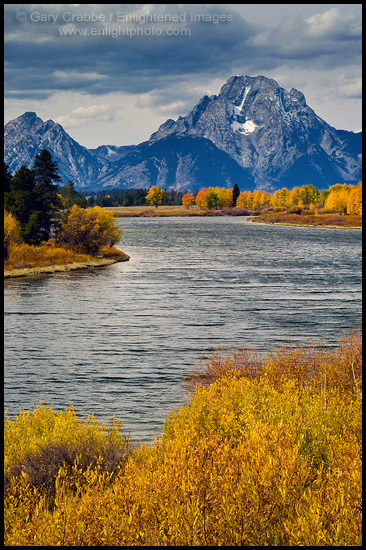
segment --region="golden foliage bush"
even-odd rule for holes
[[[4,210],[4,258],[7,259],[13,246],[14,246],[21,241],[20,236],[21,231],[21,227],[19,221],[11,213]]]
[[[347,203],[347,214],[352,215],[358,215],[362,216],[362,182],[359,182],[357,186],[353,189],[350,192]]]
[[[94,256],[98,254],[100,247],[107,245],[111,246],[117,242],[122,237],[122,229],[120,229],[116,220],[111,212],[98,206],[86,209],[84,209],[74,204],[69,211],[62,225],[61,231],[58,237],[59,241],[79,254],[90,254]]]
[[[114,418],[109,425],[99,424],[95,418],[90,417],[83,423],[78,420],[72,407],[57,414],[49,407],[41,406],[35,408],[32,414],[28,411],[21,411],[14,422],[5,417],[5,430],[4,493],[11,510],[13,506],[17,507],[20,501],[25,505],[30,500],[35,503],[35,507],[41,505],[46,510],[53,510],[57,502],[57,479],[61,468],[70,488],[78,494],[88,484],[91,468],[97,468],[109,481],[125,463],[132,449],[129,439],[120,433],[121,423]]]
[[[43,450],[51,445],[63,445],[68,449],[93,448],[98,457],[105,445],[112,445],[116,447],[127,446],[128,440],[120,434],[121,422],[112,417],[109,425],[104,423],[100,424],[93,416],[88,417],[84,423],[79,421],[72,406],[58,413],[54,412],[52,408],[41,404],[32,411],[21,411],[14,422],[5,415],[4,446],[5,457],[4,462],[5,475],[17,464],[24,461],[26,456],[39,454]]]
[[[329,211],[338,211],[339,213],[351,215],[362,215],[362,182],[359,182],[357,186],[344,184],[343,186],[338,184],[331,187],[330,192],[324,204],[325,209]]]
[[[166,193],[163,189],[161,189],[157,186],[152,186],[147,194],[145,198],[150,204],[151,205],[156,207],[156,208],[160,205],[161,205]]]
[[[9,546],[23,545],[46,546],[166,546],[171,545],[324,546],[357,546],[361,544],[361,379],[360,333],[352,333],[349,338],[342,339],[335,351],[320,347],[276,349],[258,362],[256,354],[251,361],[249,351],[244,349],[223,358],[217,351],[208,370],[212,379],[202,378],[205,385],[197,386],[188,405],[172,412],[166,420],[162,437],[152,444],[139,446],[113,479],[100,461],[83,470],[83,478],[76,460],[71,472],[62,466],[56,476],[54,507],[50,509],[37,489],[31,486],[25,472],[15,480],[5,499],[5,544]],[[43,414],[48,419],[40,425],[54,426],[61,420],[49,410],[40,409],[32,414],[24,412],[16,422],[6,424],[8,465],[16,459],[16,450],[26,443],[27,448],[40,446],[44,432],[34,420]],[[69,439],[81,428],[71,412],[68,425]]]

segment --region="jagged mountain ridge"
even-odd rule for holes
[[[250,171],[254,178],[257,187],[273,189],[284,185],[292,187],[304,181],[322,188],[338,182],[357,182],[361,177],[361,134],[335,129],[319,117],[315,113],[307,104],[303,93],[293,88],[289,91],[280,87],[276,81],[262,76],[254,77],[236,75],[229,79],[221,89],[219,95],[204,96],[186,117],[179,117],[176,122],[171,119],[167,121],[151,136],[150,141],[157,141],[169,135],[187,135],[204,137],[226,152],[242,166]]]
[[[202,188],[211,186],[232,187],[233,183],[240,182],[241,190],[255,190],[254,180],[249,171],[242,167],[225,152],[219,149],[209,140],[196,136],[172,136],[164,137],[154,142],[147,141],[138,146],[121,161],[115,164],[99,181],[100,185],[146,188],[156,184],[160,188],[184,191],[197,191]]]
[[[9,122],[4,129],[4,160],[12,173],[23,164],[29,168],[33,165],[35,156],[44,148],[50,151],[58,165],[59,173],[64,185],[69,179],[74,182],[76,188],[93,188],[98,180],[109,168],[115,162],[127,155],[136,146],[101,146],[95,149],[88,149],[69,136],[62,126],[52,120],[44,121],[33,112],[28,112]]]
[[[97,189],[102,187],[147,188],[155,184],[165,189],[172,188],[184,190],[197,190],[204,186],[216,185],[230,187],[233,178],[241,183],[242,189],[254,189],[254,181],[249,172],[241,167],[228,155],[208,140],[197,137],[186,138],[181,136],[161,140],[158,145],[148,141],[136,146],[122,146],[104,145],[94,149],[88,149],[80,145],[67,134],[61,125],[51,120],[44,122],[33,112],[27,112],[5,125],[5,161],[9,166],[11,172],[15,171],[23,164],[30,168],[33,164],[35,155],[43,148],[49,149],[58,164],[59,171],[63,185],[69,180],[74,181],[76,189]]]
[[[120,160],[130,153],[136,146],[135,145],[123,146],[107,145],[103,145],[93,149],[88,149],[89,152],[94,155],[100,160],[104,163],[112,163]]]
[[[50,150],[58,164],[63,183],[71,178],[78,189],[98,189],[102,187],[148,187],[155,184],[165,189],[195,190],[212,185],[230,187],[237,182],[242,190],[257,188],[273,191],[284,186],[289,188],[310,183],[321,189],[339,182],[355,183],[361,179],[361,134],[333,128],[318,116],[307,104],[303,93],[293,88],[289,91],[280,87],[276,81],[262,76],[253,77],[237,75],[229,79],[222,87],[218,95],[204,96],[187,116],[175,120],[169,119],[146,141],[136,146],[101,146],[95,149],[87,149],[71,138],[60,125],[50,120],[44,122],[34,113],[26,113],[5,125],[5,161],[13,172],[22,164],[30,166],[41,148]]]
[[[96,181],[104,169],[104,165],[98,157],[89,152],[87,148],[83,147],[70,137],[60,125],[51,120],[43,121],[33,112],[27,112],[16,119],[9,122],[4,128],[4,160],[9,166],[11,172],[15,171],[23,164],[29,168],[33,165],[35,156],[44,148],[50,151],[58,165],[59,172],[64,184],[69,180],[74,181],[76,187],[82,187],[85,181],[89,182]]]

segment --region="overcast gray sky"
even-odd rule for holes
[[[186,115],[204,94],[218,94],[223,84],[234,74],[262,75],[274,78],[284,89],[296,88],[304,93],[308,103],[318,115],[336,128],[357,131],[361,130],[361,4],[80,4],[5,4],[5,123],[27,111],[34,111],[44,120],[51,119],[60,123],[71,136],[87,148],[104,144],[127,145],[145,141],[167,119]]]

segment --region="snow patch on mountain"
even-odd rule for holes
[[[258,127],[252,120],[247,120],[244,124],[236,121],[233,121],[231,126],[234,132],[237,131],[245,135],[248,135],[254,132]]]
[[[242,127],[242,128],[240,131],[246,135],[247,135],[254,132],[258,127],[252,120],[247,120]]]
[[[239,114],[238,115],[242,114],[245,101],[250,90],[251,86],[246,86],[244,89],[244,93],[243,98],[240,105],[238,106],[234,105],[234,108],[235,114]]]

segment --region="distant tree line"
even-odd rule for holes
[[[97,205],[103,207],[131,206],[160,205],[182,205],[188,208],[194,205],[202,209],[241,208],[251,210],[260,210],[264,209],[283,210],[299,213],[303,210],[312,210],[322,208],[326,211],[335,211],[345,215],[362,215],[362,181],[356,185],[348,184],[335,184],[328,189],[320,191],[310,183],[290,190],[286,188],[278,189],[271,194],[263,190],[245,191],[241,192],[237,183],[231,188],[210,187],[201,189],[195,193],[172,190],[166,191],[154,185],[149,189],[138,189],[134,188],[122,190],[115,189],[87,193],[83,192],[78,193],[79,201],[83,199],[88,207]],[[65,196],[66,188],[61,192]]]
[[[195,195],[188,192],[182,196],[182,205],[188,208],[194,204],[200,209],[221,209],[231,207],[247,209],[251,211],[270,209],[280,211],[284,210],[295,213],[299,213],[303,210],[322,210],[326,212],[337,212],[343,215],[362,215],[362,181],[356,185],[348,184],[335,184],[328,189],[320,191],[311,184],[307,184],[300,187],[295,187],[291,190],[284,188],[277,190],[272,194],[259,190],[240,192],[237,183],[230,189],[214,187],[204,188]]]
[[[113,189],[89,193],[82,193],[82,195],[86,197],[87,202],[87,206],[93,206],[97,205],[103,207],[132,206],[144,206],[149,204],[147,197],[149,190],[145,188],[141,189],[132,188],[123,190],[117,189]],[[184,192],[172,190],[170,191],[165,191],[164,195],[160,204],[165,205],[181,205]]]

